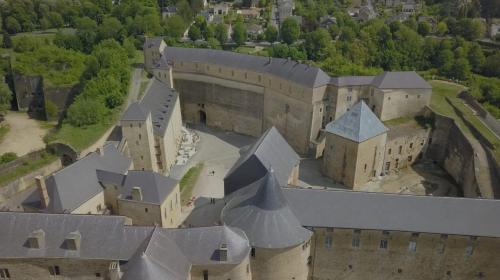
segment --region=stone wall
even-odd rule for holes
[[[162,212],[160,206],[161,205],[148,203],[140,201],[136,201],[123,199],[117,199],[118,209],[118,214],[122,216],[126,216],[132,220],[132,224],[136,226],[141,226],[162,225]]]
[[[30,187],[35,185],[35,177],[40,175],[43,176],[47,176],[61,169],[62,168],[62,164],[60,159],[56,159],[51,163],[40,168],[9,183],[4,186],[0,187],[0,202],[5,201],[12,197],[18,193]]]
[[[315,228],[311,251],[312,259],[312,279],[316,280],[339,279],[369,279],[373,280],[400,279],[426,280],[431,279],[495,279],[500,273],[500,267],[492,264],[500,262],[500,256],[497,252],[500,248],[500,240],[496,238],[479,237],[475,240],[468,236],[445,235],[422,233],[415,235],[411,232],[393,231],[385,233],[375,230],[363,230],[357,233],[350,229],[336,229]],[[387,240],[387,248],[381,248],[381,240]],[[355,246],[357,242],[352,239],[359,239],[359,247]]]
[[[431,130],[413,126],[408,127],[398,126],[391,126],[388,134],[388,138],[385,150],[384,165],[384,172],[389,172],[394,171],[411,166],[415,161],[423,157],[428,146],[428,142]]]
[[[257,278],[252,278],[252,273],[251,273],[249,257],[248,256],[239,264],[227,264],[223,263],[211,265],[193,265],[191,269],[191,280],[204,280],[204,274],[208,275],[208,279],[213,280],[225,280],[229,279],[242,280],[251,280]]]
[[[308,241],[293,247],[278,249],[254,248],[255,252],[255,256],[250,258],[251,267],[253,279],[264,280],[290,279],[305,280],[309,274],[309,266],[308,261],[310,254],[310,241]]]
[[[458,185],[462,187],[462,192],[465,197],[477,197],[479,194],[479,188],[476,179],[474,160],[474,150],[470,142],[458,126],[453,119],[433,113],[430,109],[426,111],[426,115],[431,116],[435,119],[435,127],[432,131],[429,141],[429,146],[427,150],[426,156],[432,159],[442,167],[455,181]]]
[[[59,258],[47,259],[34,259],[20,259],[0,260],[0,269],[8,269],[10,275],[9,279],[16,280],[30,280],[34,279],[41,280],[64,279],[84,280],[109,279],[113,279],[113,278],[110,272],[110,264],[113,262],[109,260],[91,260],[71,259],[67,258],[63,259]],[[61,276],[52,276],[49,272],[49,267],[52,267],[57,265]]]
[[[432,89],[393,89],[389,90],[383,90],[374,94],[382,94],[383,98],[382,105],[379,112],[376,110],[377,116],[383,121],[404,117],[413,117],[421,114],[423,109],[430,104]]]
[[[56,118],[60,119],[68,107],[73,103],[74,99],[78,94],[81,90],[81,86],[75,85],[77,86],[64,86],[52,87],[44,86],[43,90],[45,102],[51,102],[56,105],[58,109]],[[50,117],[46,115],[47,119]],[[45,109],[45,103],[44,106]]]

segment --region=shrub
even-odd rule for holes
[[[13,152],[9,152],[2,154],[0,157],[0,164],[2,164],[10,162],[16,159],[17,159],[17,154]]]
[[[47,120],[53,120],[57,118],[58,114],[58,108],[56,104],[49,100],[46,100],[45,103],[45,109]]]
[[[79,98],[68,108],[68,116],[67,120],[71,125],[80,127],[95,124],[101,121],[106,113],[106,108],[101,102],[91,99]]]

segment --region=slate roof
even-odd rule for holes
[[[222,262],[226,264],[236,264],[240,263],[248,256],[251,249],[247,237],[243,231],[239,229],[226,226],[215,226],[211,227],[206,227],[179,229],[172,229],[165,232],[179,247],[184,254],[190,261],[193,265],[209,265],[222,264],[219,260],[219,249],[222,243],[227,246],[227,261]]]
[[[90,199],[103,191],[101,186],[97,177],[97,170],[111,171],[117,173],[125,173],[131,165],[131,160],[127,157],[121,154],[110,142],[103,146],[103,155],[93,152],[72,164],[46,178],[45,182],[50,199],[49,207],[43,210],[54,213],[70,212],[76,209]],[[38,192],[34,192],[32,196],[25,201],[25,204],[39,207],[39,196]]]
[[[419,75],[413,71],[406,71],[402,72],[385,72],[377,76],[373,80],[372,85],[380,89],[403,89],[401,88],[410,89],[432,89],[432,86],[428,83]]]
[[[174,110],[175,106],[178,101],[178,93],[167,85],[155,78],[140,103],[142,107],[151,112],[152,119],[153,125],[153,130],[158,134],[162,136],[165,134],[168,124]]]
[[[275,127],[271,127],[246,151],[240,157],[226,175],[224,179],[224,186],[225,196],[263,177],[271,166],[274,170],[277,178],[280,185],[287,185],[289,177],[293,168],[299,164],[300,158]]]
[[[124,272],[122,280],[158,280],[162,279],[169,280],[188,280],[191,265],[187,259],[174,241],[168,237],[165,231],[155,227],[150,239],[144,242],[139,250],[123,268]]]
[[[163,40],[163,38],[161,37],[146,37],[143,45],[143,49],[148,48],[155,48],[159,49],[160,46]]]
[[[121,118],[122,121],[142,121],[146,120],[149,114],[147,109],[142,107],[138,102],[133,102],[135,103],[130,104],[126,111],[124,113]]]
[[[243,54],[227,51],[208,49],[169,47],[165,49],[164,54],[168,61],[175,61],[207,63],[225,66],[235,68],[242,68],[247,69],[265,74],[271,74],[281,78],[287,79],[308,87],[318,87],[323,86],[329,83],[330,78],[327,74],[317,67],[311,66],[287,59],[263,57]]]
[[[131,199],[132,187],[140,187],[141,189],[144,202],[159,204],[163,203],[166,198],[174,189],[177,185],[178,181],[155,172],[149,171],[136,171],[130,170],[123,180],[122,187],[120,195],[120,199]]]
[[[376,76],[344,76],[340,77],[332,77],[330,83],[334,85],[339,87],[348,86],[353,86],[370,85],[375,77]]]
[[[312,233],[303,227],[290,208],[279,184],[273,170],[261,179],[235,193],[234,196],[223,209],[221,215],[221,220],[227,225],[239,228],[245,232],[250,242],[251,246],[262,248],[284,248],[294,246],[302,243],[310,238]]]
[[[496,222],[500,211],[500,200],[441,197],[419,196],[348,191],[301,189],[294,188],[284,188],[283,193],[288,200],[290,206],[303,226],[314,227],[329,227],[355,229],[387,230],[413,232],[475,236],[500,237],[500,223]]]
[[[338,119],[331,122],[326,126],[325,130],[328,132],[359,143],[365,141],[388,131],[388,130],[378,118],[364,102],[365,101],[360,101]]]
[[[81,215],[2,212],[0,212],[0,259],[29,258],[66,258],[110,260],[128,260],[134,253],[143,241],[152,231],[152,227],[133,227],[125,225],[126,217],[115,216]],[[36,249],[27,247],[27,240],[33,231],[42,229],[45,233],[45,248]],[[81,235],[81,246],[78,251],[68,250],[65,246],[65,240],[69,233],[77,230]]]

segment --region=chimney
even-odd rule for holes
[[[36,176],[35,179],[36,184],[39,194],[42,208],[48,208],[48,206],[50,202],[50,198],[48,194],[47,188],[43,176]]]
[[[225,243],[221,243],[219,247],[219,261],[222,262],[226,262],[227,260],[228,255],[228,251],[227,244]]]
[[[131,196],[132,194],[132,199],[138,201],[142,201],[143,199],[142,191],[140,187],[133,187],[132,189]]]
[[[28,247],[32,249],[41,249],[45,248],[45,232],[41,229],[40,229],[33,231],[28,237]]]
[[[98,147],[96,150],[96,153],[101,156],[105,155],[104,154],[103,148],[102,147]]]
[[[80,249],[81,239],[81,235],[79,231],[73,231],[75,232],[70,232],[66,238],[66,245],[68,250],[72,250],[77,251]]]

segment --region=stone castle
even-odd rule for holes
[[[385,73],[379,76],[330,78],[319,69],[288,60],[263,58],[212,50],[168,48],[162,40],[154,38],[145,41],[146,67],[155,77],[141,101],[131,105],[121,118],[122,140],[110,143],[47,178],[37,178],[38,191],[24,201],[24,213],[0,213],[0,279],[43,279],[248,280],[406,279],[496,279],[500,273],[500,225],[494,221],[500,209],[500,200],[417,196],[306,188],[297,188],[301,154],[323,156],[323,174],[353,189],[379,175],[412,164],[431,143],[430,129],[396,126],[382,122],[392,119],[417,116],[426,117],[425,107],[430,101],[431,87],[414,72]],[[168,176],[178,150],[182,120],[216,127],[259,137],[252,146],[245,150],[224,178],[224,197],[197,208],[182,222],[178,182]]]

